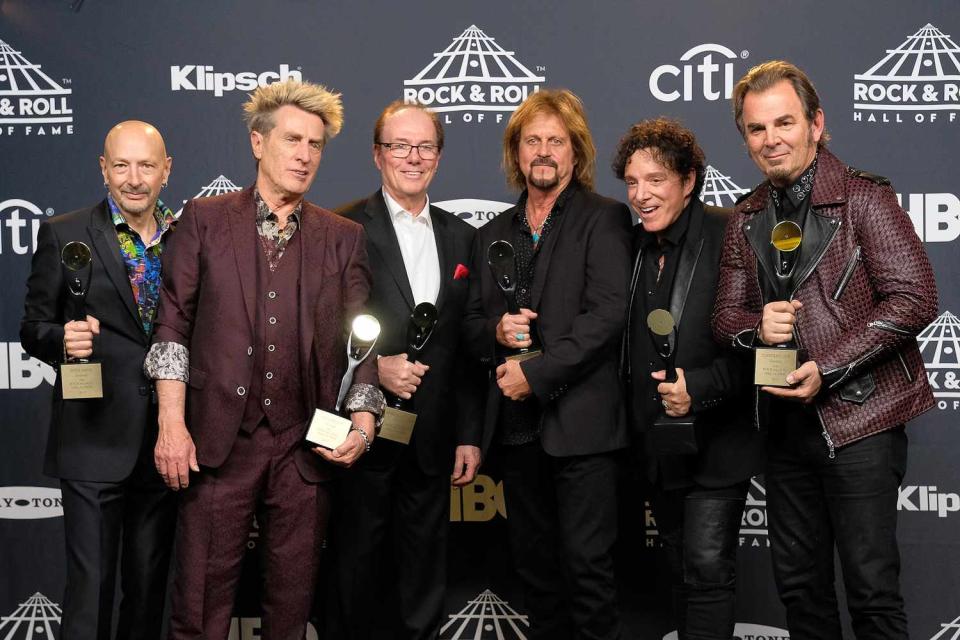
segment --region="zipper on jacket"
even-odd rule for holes
[[[901,335],[913,337],[913,333],[912,332],[886,320],[875,320],[868,323],[867,327],[876,328]]]
[[[908,382],[914,382],[914,378],[906,362],[903,357],[902,353],[898,349],[897,356],[899,361],[902,366]]]
[[[861,246],[857,245],[853,255],[846,266],[832,298],[833,301],[838,301],[853,275],[857,265],[861,258]]]
[[[828,448],[828,458],[832,460],[835,459],[835,446],[831,436],[827,429],[819,408],[815,404],[815,409],[817,417],[822,429],[822,433],[821,434],[825,441]],[[803,342],[799,327],[799,322],[794,323],[794,332],[796,336],[798,348],[802,348]]]

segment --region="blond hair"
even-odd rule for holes
[[[256,131],[266,136],[275,126],[274,112],[281,107],[289,105],[320,117],[324,124],[324,143],[336,136],[342,127],[343,119],[343,108],[340,94],[332,92],[322,85],[294,80],[289,80],[257,88],[255,92],[249,95],[249,100],[243,105],[244,119],[249,131]]]
[[[519,148],[521,129],[536,117],[543,114],[556,115],[570,134],[575,160],[575,176],[579,183],[589,190],[593,191],[596,154],[596,149],[588,125],[582,102],[574,93],[566,89],[540,90],[529,96],[512,115],[504,131],[502,157],[502,165],[509,185],[521,190],[526,187],[526,178],[520,169],[519,160]]]

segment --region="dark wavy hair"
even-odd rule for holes
[[[808,124],[813,122],[818,112],[822,108],[820,98],[811,80],[801,69],[791,63],[781,60],[772,60],[753,67],[736,84],[731,98],[736,125],[741,135],[745,137],[743,118],[744,99],[749,92],[762,93],[782,81],[788,81],[794,89],[803,107]],[[825,147],[831,138],[825,126],[817,147]]]
[[[695,172],[694,198],[700,193],[703,185],[706,167],[705,156],[693,133],[677,120],[664,117],[639,121],[621,138],[612,164],[612,168],[617,178],[623,181],[627,162],[637,150],[648,149],[655,160],[685,179],[691,170]]]

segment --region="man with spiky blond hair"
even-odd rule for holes
[[[159,434],[155,450],[155,464],[169,487],[182,492],[177,540],[170,638],[227,638],[248,535],[255,515],[260,527],[263,639],[303,638],[313,596],[313,586],[330,505],[327,486],[332,464],[349,467],[368,449],[374,437],[374,421],[384,408],[373,357],[358,367],[344,404],[354,425],[343,443],[333,450],[306,448],[303,438],[314,409],[333,410],[346,364],[345,327],[366,302],[371,284],[362,227],[303,200],[314,179],[325,143],[339,132],[343,118],[340,96],[314,84],[290,81],[259,88],[243,107],[258,171],[255,184],[243,191],[189,201],[177,228],[182,231],[166,257],[161,299],[164,305],[144,368],[156,382],[159,401]]]

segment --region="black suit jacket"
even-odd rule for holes
[[[479,415],[480,398],[475,373],[471,372],[460,348],[460,325],[467,296],[468,278],[454,278],[457,265],[468,265],[474,234],[473,227],[448,212],[431,205],[429,211],[434,232],[440,265],[440,288],[436,304],[439,315],[438,322],[419,360],[430,367],[412,400],[412,409],[418,416],[410,446],[415,448],[421,470],[430,475],[449,473],[452,468],[454,446],[463,444],[480,446],[482,425]],[[381,322],[381,334],[376,347],[379,355],[395,355],[407,351],[406,335],[409,319],[415,304],[397,238],[382,192],[378,190],[368,197],[341,207],[337,213],[364,226],[370,263],[374,281],[367,308]]]
[[[656,460],[648,459],[648,470],[652,476],[657,464],[683,465],[686,476],[707,487],[728,486],[759,473],[762,462],[760,435],[752,425],[751,362],[713,339],[710,322],[715,299],[724,231],[730,210],[704,205],[698,199],[691,202],[689,226],[679,257],[668,309],[676,322],[678,341],[671,340],[676,356],[676,365],[684,370],[687,390],[692,400],[691,412],[696,416],[696,430],[699,452],[695,455]],[[658,383],[649,377],[649,371],[629,371],[630,358],[626,357],[628,393],[642,389],[642,402],[631,401],[630,424],[640,443],[644,438],[643,434],[661,411],[660,403],[653,399]],[[645,318],[633,317],[633,303],[636,295],[642,295],[643,275],[642,227],[634,228],[634,261],[625,344],[627,349],[640,348],[629,343],[632,323],[645,324]],[[673,468],[670,475],[676,478],[678,469]]]
[[[142,372],[143,361],[150,344],[150,336],[144,332],[107,204],[106,200],[95,206],[57,216],[40,225],[19,336],[27,353],[56,367],[62,362],[66,296],[65,281],[70,274],[61,264],[60,251],[70,241],[82,241],[91,247],[92,265],[85,312],[100,321],[100,336],[94,340],[92,359],[101,361],[104,398],[63,401],[59,378],[54,386],[52,412],[44,468],[45,473],[64,479],[101,482],[119,482],[132,472],[146,432],[152,439],[156,431],[155,415],[151,408],[151,383]]]
[[[630,268],[630,214],[625,205],[580,188],[570,198],[559,221],[541,247],[532,292],[532,308],[537,313],[536,328],[544,354],[520,365],[542,409],[542,447],[552,456],[584,455],[615,450],[627,445],[626,417],[618,380],[618,351],[626,313]],[[471,260],[470,297],[464,323],[465,338],[473,356],[492,370],[498,364],[495,328],[508,307],[487,265],[487,247],[498,238],[512,242],[511,224],[517,209],[513,206],[478,231]],[[488,446],[497,421],[502,395],[491,372],[485,414],[484,447]]]

